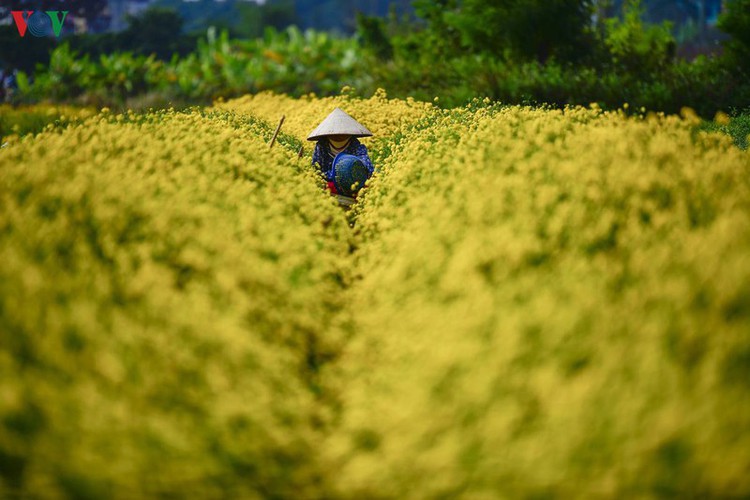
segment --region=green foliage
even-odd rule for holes
[[[176,10],[167,8],[151,7],[138,16],[128,16],[128,26],[123,35],[123,44],[137,54],[149,55],[154,54],[158,59],[168,60],[175,52],[179,52],[179,37],[182,30],[183,20]]]
[[[692,62],[677,61],[658,70],[634,74],[621,70],[548,62],[544,64],[534,61],[523,63],[511,62],[485,54],[469,55],[433,61],[430,65],[423,59],[401,57],[401,45],[397,43],[395,59],[387,64],[377,64],[374,60],[369,66],[374,81],[397,96],[412,96],[420,100],[431,101],[438,95],[441,106],[450,107],[461,105],[478,96],[487,97],[505,103],[546,104],[561,107],[567,104],[587,105],[595,101],[604,109],[616,109],[627,103],[632,111],[641,109],[677,113],[686,105],[691,107],[703,117],[712,118],[717,110],[728,110],[746,105],[750,100],[750,85],[718,59],[699,58]]]
[[[721,30],[728,34],[731,38],[726,44],[728,51],[733,63],[737,64],[746,70],[750,71],[750,0],[731,0],[724,2],[725,10],[720,16],[718,25]]]
[[[269,90],[300,96],[309,93],[327,94],[338,91],[345,84],[352,83],[359,70],[358,48],[355,41],[335,38],[327,34],[310,30],[303,32],[292,26],[281,33],[268,27],[262,39],[244,41],[230,40],[227,32],[223,31],[217,36],[214,30],[209,30],[207,40],[200,40],[196,51],[182,60],[174,60],[167,70],[169,81],[177,82],[177,94],[189,98],[209,98],[224,97]]]
[[[201,102],[219,97],[225,97],[266,90],[272,90],[299,96],[310,93],[328,94],[336,92],[345,84],[352,84],[362,74],[360,50],[354,39],[338,39],[327,34],[310,30],[303,32],[292,26],[281,33],[269,27],[261,39],[243,41],[230,39],[227,31],[217,34],[215,29],[209,29],[206,39],[200,39],[196,50],[184,58],[174,57],[168,62],[162,62],[154,55],[144,56],[126,52],[102,55],[95,59],[85,55],[80,55],[64,43],[52,52],[50,65],[45,68],[40,67],[21,97],[23,101],[50,99],[57,101],[73,101],[85,103],[123,105],[129,98],[148,92],[160,92],[177,99],[183,99]]]
[[[750,145],[750,111],[746,111],[746,112],[732,119],[726,127],[725,131],[732,136],[736,144],[743,149],[747,149]]]
[[[175,54],[186,55],[195,48],[196,36],[183,34],[183,19],[176,8],[169,7],[151,7],[136,16],[127,16],[127,28],[121,32],[71,37],[71,46],[85,54],[89,54],[93,56],[110,55],[116,52],[131,52],[136,55],[153,56],[160,60],[167,61]]]
[[[671,34],[671,25],[668,21],[658,25],[646,25],[642,19],[644,10],[641,5],[641,0],[629,0],[623,6],[623,18],[610,18],[605,21],[605,33],[604,42],[616,70],[635,75],[649,75],[656,71],[662,70],[673,60],[675,51],[675,41]]]
[[[411,37],[410,51],[417,55],[424,55],[436,60],[448,56],[453,56],[460,51],[460,33],[450,18],[451,14],[458,8],[458,0],[439,0],[435,1],[425,0],[414,0],[413,4],[416,14],[427,23],[427,29]]]
[[[743,149],[747,149],[750,144],[750,109],[729,119],[725,115],[718,114],[718,120],[704,122],[700,125],[703,130],[715,131],[719,131],[730,135],[737,146]]]
[[[357,18],[357,37],[360,43],[365,49],[373,52],[377,58],[383,61],[392,59],[393,55],[393,47],[385,31],[385,22],[380,18],[362,15],[358,13]]]
[[[481,0],[465,0],[459,9],[444,14],[448,24],[456,27],[460,31],[464,45],[474,52],[482,52],[500,55],[504,49],[509,50],[513,57],[522,60],[535,60],[544,62],[552,58],[561,61],[579,61],[589,56],[593,45],[593,35],[590,24],[592,5],[591,0],[496,0],[492,2]]]
[[[342,39],[325,33],[291,27],[283,31],[267,28],[260,39],[233,39],[230,31],[212,28],[197,40],[197,47],[190,52],[185,49],[190,38],[159,39],[158,28],[162,14],[176,28],[179,21],[175,15],[157,11],[132,21],[133,26],[121,34],[88,39],[82,49],[78,38],[54,50],[51,63],[26,80],[20,78],[19,103],[47,99],[92,104],[155,106],[207,102],[213,99],[269,90],[294,96],[336,94],[344,86],[354,87],[362,96],[383,87],[395,96],[431,101],[438,95],[442,106],[459,106],[480,95],[509,103],[532,103],[559,106],[596,102],[605,108],[617,108],[628,102],[632,109],[677,112],[686,104],[708,119],[719,110],[743,109],[750,100],[750,82],[738,68],[739,48],[729,48],[726,58],[698,58],[691,62],[674,59],[674,42],[667,24],[650,25],[642,21],[640,1],[627,2],[621,18],[598,20],[596,30],[591,25],[589,2],[564,1],[546,5],[554,15],[545,14],[541,4],[506,1],[486,5],[476,1],[442,0],[438,2],[416,1],[414,7],[421,20],[416,23],[391,18],[388,23],[360,15],[358,36]],[[104,56],[96,50],[107,50],[120,44],[133,48]],[[246,13],[258,21],[265,11],[248,7]],[[738,19],[739,2],[731,4],[733,15],[722,19]],[[142,28],[155,36],[136,37]]]
[[[137,56],[127,52],[100,56],[94,61],[87,55],[80,56],[65,43],[52,50],[49,67],[37,70],[33,82],[18,88],[22,91],[21,100],[28,101],[51,99],[55,101],[68,101],[77,100],[84,103],[100,105],[107,104],[123,104],[128,96],[136,95],[157,87],[165,81],[164,65],[153,56]],[[26,75],[21,76],[26,82]]]

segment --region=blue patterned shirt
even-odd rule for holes
[[[331,151],[327,138],[323,138],[318,140],[314,149],[312,157],[312,164],[317,166],[318,170],[322,172],[326,180],[330,182],[334,182],[334,173],[332,167],[333,160],[336,154]],[[368,177],[372,175],[374,169],[368,154],[367,148],[356,138],[352,137],[351,141],[342,152],[356,156],[363,162],[368,171]]]

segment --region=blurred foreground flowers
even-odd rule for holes
[[[750,337],[750,157],[724,135],[698,131],[690,121],[673,116],[624,117],[624,113],[578,108],[557,111],[475,102],[461,109],[441,110],[431,104],[390,99],[382,91],[368,100],[348,97],[294,99],[265,93],[186,112],[101,113],[71,126],[13,140],[0,157],[0,492],[47,496],[136,496],[181,495],[312,498],[598,496],[740,496],[750,494]],[[357,219],[353,231],[297,149],[315,123],[335,106],[343,107],[377,135],[367,143],[380,169],[349,216]],[[266,143],[278,116],[286,113],[285,135],[271,151]]]

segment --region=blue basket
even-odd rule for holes
[[[344,153],[339,153],[334,159],[332,164],[334,172],[334,184],[338,193],[347,196],[355,195],[369,177],[369,171],[363,162],[356,156]],[[353,184],[357,186],[352,190]]]

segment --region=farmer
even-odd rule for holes
[[[339,108],[335,108],[329,115],[308,137],[308,141],[317,141],[312,158],[312,164],[322,172],[328,184],[328,188],[331,193],[355,198],[358,191],[373,172],[373,165],[368,155],[367,148],[356,138],[372,136],[371,132],[349,115]]]

